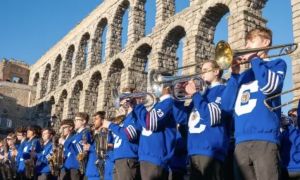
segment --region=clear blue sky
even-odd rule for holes
[[[0,58],[13,58],[23,60],[29,64],[33,64],[49,49],[61,39],[78,23],[85,17],[96,7],[103,1],[101,0],[53,0],[49,1],[37,0],[2,0],[0,3]],[[293,42],[292,25],[292,20],[290,0],[269,0],[263,10],[263,15],[268,21],[267,26],[273,30],[274,36],[274,44],[288,43]],[[155,11],[154,0],[148,0],[146,7],[147,13],[147,19],[146,32],[150,32],[154,23]],[[221,22],[217,25],[217,31],[215,37],[215,41],[222,39],[227,39],[227,23],[226,18],[222,18]],[[292,88],[291,69],[290,58],[284,57],[287,61],[288,65],[288,72],[284,89]],[[188,6],[188,0],[176,0],[176,10],[177,12]]]

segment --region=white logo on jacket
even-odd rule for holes
[[[164,114],[164,112],[160,109],[157,110],[157,115],[158,117],[162,117]]]

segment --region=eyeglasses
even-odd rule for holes
[[[83,121],[83,119],[79,118],[75,118],[75,121]]]
[[[61,129],[65,129],[71,127],[69,126],[62,126]]]
[[[201,74],[203,74],[214,71],[216,69],[214,68],[210,69],[203,69],[201,72]]]

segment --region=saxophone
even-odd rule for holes
[[[13,178],[13,174],[12,167],[13,169],[10,159],[8,157],[8,147],[9,149],[7,142],[6,137],[3,142],[3,152],[4,157],[1,161],[1,166],[3,167],[2,172],[1,172],[4,179],[11,179]]]
[[[52,153],[48,158],[49,165],[51,172],[52,175],[55,176],[59,176],[60,170],[62,167],[64,162],[63,145],[59,144],[58,140],[59,138],[59,136],[54,136],[52,139]]]
[[[88,155],[86,151],[82,150],[82,152],[79,152],[79,153],[76,158],[77,158],[77,160],[79,163],[79,167],[80,173],[83,175],[84,174],[86,170],[86,166],[87,160]],[[83,132],[82,137],[82,144],[87,144],[87,136],[85,132]]]
[[[95,134],[94,137],[96,151],[97,157],[97,161],[96,159],[95,164],[98,170],[102,180],[103,178],[104,180],[104,170],[105,160],[107,153],[108,145],[107,141],[108,137],[108,130],[104,128],[101,128],[99,133]]]
[[[11,156],[10,165],[12,177],[12,179],[15,179],[17,175],[16,162],[16,157],[15,156]],[[11,152],[12,152],[16,150],[16,148],[14,144],[11,148]]]
[[[25,161],[25,174],[26,178],[29,178],[30,179],[34,177],[35,161],[35,148],[32,146],[30,153],[30,158],[26,160]]]

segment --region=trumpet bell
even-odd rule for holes
[[[177,77],[173,76],[169,76],[161,75],[163,74],[159,71],[155,69],[153,69],[148,72],[147,83],[148,81],[147,88],[147,92],[154,94],[157,98],[161,95],[163,88],[167,85],[172,85],[172,81]]]
[[[217,63],[220,67],[222,69],[229,69],[232,63],[233,59],[234,53],[230,47],[230,46],[227,42],[223,41],[219,41],[216,46],[215,51],[215,59]]]
[[[220,67],[221,69],[226,70],[224,69],[229,69],[232,64],[234,57],[236,57],[244,55],[250,53],[257,53],[261,51],[265,51],[274,50],[276,49],[279,50],[279,53],[271,55],[266,56],[265,58],[269,58],[281,56],[288,55],[292,53],[297,49],[298,45],[299,44],[294,43],[288,44],[279,45],[267,47],[258,48],[246,49],[232,50],[230,46],[227,42],[223,41],[219,41],[216,46],[215,53],[215,59]],[[250,61],[246,62],[247,63]]]
[[[188,81],[193,80],[196,86],[197,91],[201,93],[202,94],[204,94],[207,88],[207,85],[205,81],[199,76],[200,77],[194,77],[192,78],[188,77],[176,80],[173,83],[173,92],[174,98],[178,100],[179,101],[184,101],[191,98],[191,97],[188,96],[186,91],[185,88],[188,82]]]
[[[113,97],[114,107],[117,109],[119,109],[121,105],[122,107],[121,101],[125,99],[128,99],[130,101],[132,99],[141,99],[141,100],[145,107],[149,107],[153,106],[156,102],[156,100],[155,96],[150,93],[145,92],[129,93],[118,93],[117,89],[115,89],[112,91]]]

